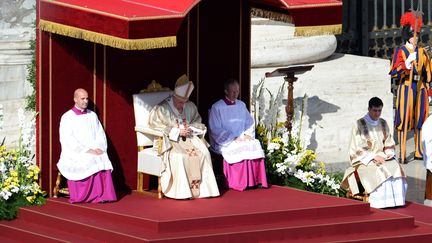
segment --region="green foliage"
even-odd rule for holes
[[[27,75],[26,79],[30,84],[32,88],[32,93],[26,97],[26,110],[31,111],[35,111],[36,109],[36,39],[31,39],[30,42],[30,49],[32,53],[32,58],[31,62],[27,66],[28,75]],[[35,30],[35,26],[33,29]]]

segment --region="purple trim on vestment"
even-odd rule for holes
[[[76,115],[80,115],[87,114],[87,109],[85,109],[82,111],[75,106],[74,105],[71,109]]]
[[[228,188],[236,190],[243,191],[248,187],[260,185],[264,188],[267,188],[268,186],[266,175],[264,159],[262,158],[260,159],[246,160],[236,163],[230,164],[226,162],[226,160],[223,161],[223,166],[226,184]]]
[[[227,105],[235,105],[236,102],[234,101],[232,101],[228,99],[226,98],[227,97],[223,98],[223,100],[226,104]]]
[[[67,181],[69,191],[70,195],[69,202],[72,203],[94,203],[112,201],[116,201],[117,199],[113,184],[110,170],[103,170],[105,171],[100,171],[84,179],[76,181],[70,180]]]

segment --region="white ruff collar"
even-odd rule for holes
[[[413,50],[413,44],[412,44],[407,41],[405,45],[408,47],[406,48],[410,48],[408,49]]]
[[[368,124],[372,126],[377,126],[379,123],[379,119],[377,120],[372,120],[372,119],[369,115],[369,113],[368,113],[363,117]]]

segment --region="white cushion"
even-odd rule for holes
[[[158,92],[146,92],[133,95],[133,103],[134,107],[135,123],[136,127],[148,127],[148,120],[149,114],[152,108],[157,104],[158,104],[170,95],[171,95],[172,91],[162,91]],[[153,146],[153,136],[143,134],[137,131],[137,146]]]
[[[162,161],[161,157],[157,155],[157,151],[152,148],[148,148],[138,152],[138,166],[137,171],[152,175],[159,176],[160,176],[161,172],[161,167]]]

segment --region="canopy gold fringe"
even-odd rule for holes
[[[342,24],[337,24],[335,25],[329,25],[315,26],[295,27],[295,31],[294,35],[297,36],[307,36],[326,35],[332,35],[341,34],[342,28]]]
[[[251,8],[251,16],[265,18],[276,21],[279,21],[288,23],[292,23],[292,17],[289,15],[272,11],[262,9],[258,8]]]
[[[41,30],[61,35],[79,39],[117,48],[127,50],[142,50],[162,48],[175,47],[176,45],[176,36],[158,37],[154,38],[136,39],[126,39],[108,35],[86,30],[66,25],[56,23],[40,19],[39,23],[39,27]]]

